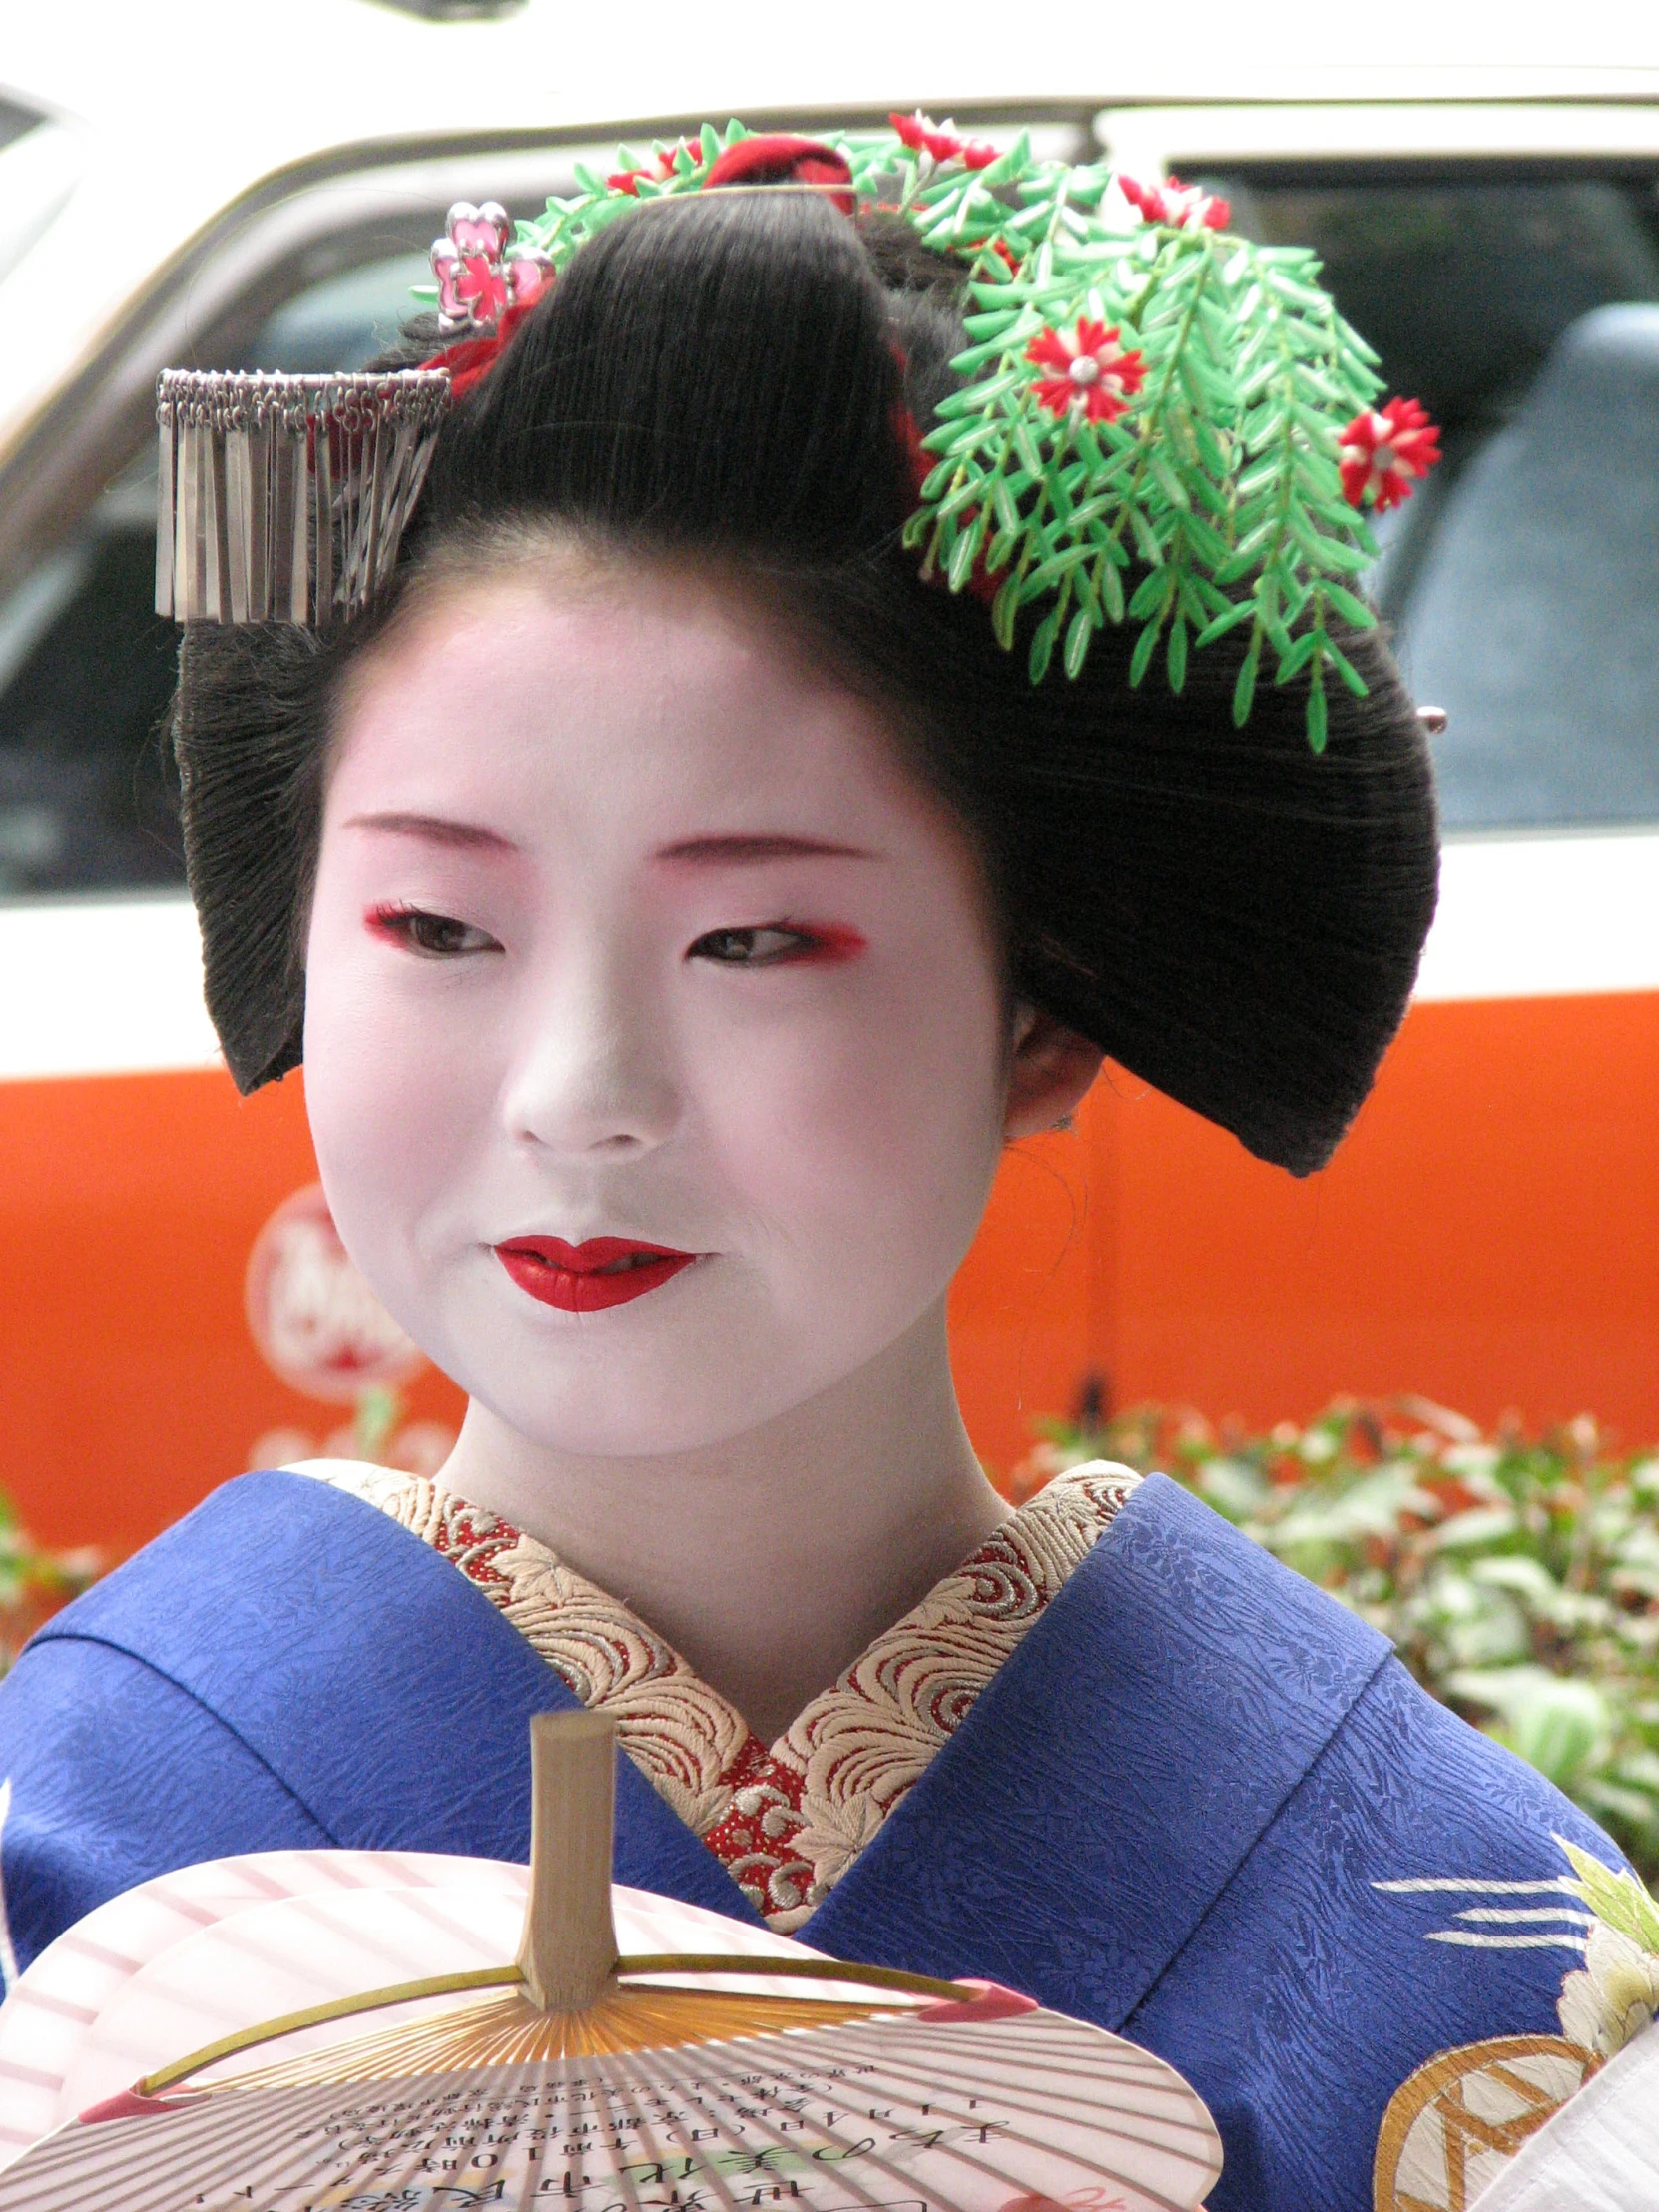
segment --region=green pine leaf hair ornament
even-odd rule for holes
[[[711,127],[641,159],[624,149],[609,176],[577,166],[578,193],[483,241],[477,210],[459,207],[433,255],[445,329],[477,332],[438,357],[459,395],[488,365],[548,281],[605,225],[657,198],[770,183],[820,191],[850,215],[869,208],[904,217],[926,245],[966,265],[968,347],[951,364],[962,381],[916,446],[917,504],[902,533],[927,576],[986,599],[998,642],[1014,651],[1028,610],[1030,678],[1080,674],[1094,634],[1108,623],[1137,626],[1129,680],[1138,685],[1160,657],[1173,691],[1183,689],[1189,655],[1239,627],[1249,631],[1232,703],[1235,724],[1247,723],[1259,679],[1307,679],[1307,737],[1316,752],[1325,746],[1329,679],[1363,696],[1367,687],[1330,632],[1333,620],[1366,629],[1377,620],[1354,586],[1379,551],[1366,518],[1400,502],[1439,457],[1435,428],[1415,400],[1378,401],[1377,356],[1339,315],[1309,250],[1262,246],[1229,232],[1228,203],[1174,180],[1147,186],[1099,166],[1037,160],[1024,133],[1002,152],[917,116],[891,118],[892,129],[810,139]]]

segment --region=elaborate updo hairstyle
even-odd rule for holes
[[[647,202],[585,244],[482,381],[450,410],[392,588],[368,614],[322,637],[289,628],[193,626],[186,635],[175,718],[190,881],[202,921],[209,1007],[242,1090],[286,1073],[302,1055],[303,945],[327,752],[344,671],[427,563],[551,530],[576,535],[611,557],[697,561],[734,581],[842,682],[885,708],[900,743],[977,840],[1002,920],[1011,988],[1136,1074],[1235,1134],[1253,1153],[1302,1175],[1325,1163],[1364,1098],[1404,1009],[1436,898],[1436,836],[1429,767],[1420,727],[1378,632],[1342,632],[1338,641],[1371,687],[1366,699],[1335,693],[1325,754],[1309,751],[1303,683],[1261,687],[1244,730],[1230,720],[1243,629],[1194,655],[1179,697],[1157,677],[1129,686],[1130,629],[1099,632],[1077,681],[1055,667],[1033,687],[1023,646],[1004,652],[981,602],[922,580],[898,533],[915,500],[900,401],[925,433],[954,379],[965,272],[892,217],[850,219],[811,192],[758,189]]]

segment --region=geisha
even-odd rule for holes
[[[1587,2059],[1557,2009],[1584,1942],[1560,1837],[1616,1866],[1613,1847],[1546,1783],[1414,1689],[1382,1638],[1165,1480],[1094,1464],[1010,1513],[974,1460],[952,1394],[943,1310],[1004,1145],[1066,1119],[1110,1056],[1299,1175],[1330,1157],[1401,1017],[1435,899],[1434,798],[1420,722],[1347,577],[1365,565],[1362,507],[1400,497],[1434,452],[1408,401],[1387,406],[1305,266],[1227,239],[1222,205],[1163,187],[1103,213],[1106,178],[978,148],[907,119],[898,133],[815,143],[709,133],[559,205],[512,250],[498,210],[459,209],[437,258],[443,313],[401,365],[448,371],[451,403],[377,475],[348,460],[348,417],[297,416],[299,473],[337,470],[321,528],[284,546],[285,608],[237,549],[252,510],[232,480],[184,645],[174,727],[212,1011],[244,1090],[300,1066],[327,1199],[350,1253],[393,1316],[470,1395],[459,1443],[435,1480],[329,1461],[241,1477],[49,1626],[0,1690],[5,1902],[16,1964],[119,1890],[184,1862],[289,1844],[525,1855],[525,1716],[581,1702],[619,1724],[618,1877],[870,1962],[997,1979],[1149,2045],[1191,2078],[1223,2131],[1218,2208],[1369,2206],[1380,2130],[1427,2061],[1518,2037]],[[377,535],[324,575],[328,533],[353,498]]]

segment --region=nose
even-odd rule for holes
[[[503,1092],[503,1114],[510,1136],[548,1152],[571,1157],[626,1156],[654,1149],[668,1138],[678,1119],[679,1103],[666,1024],[637,968],[597,961],[565,966],[561,974],[529,984],[518,1012],[519,1039]]]

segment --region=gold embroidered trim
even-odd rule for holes
[[[1519,2149],[1582,2085],[1602,2062],[1591,2052],[1556,2036],[1531,2035],[1495,2038],[1442,2052],[1411,2074],[1391,2098],[1380,2134],[1374,2168],[1374,2212],[1466,2212]]]
[[[369,1502],[455,1561],[587,1706],[613,1716],[623,1747],[677,1814],[717,1853],[774,1929],[798,1928],[854,1862],[1106,1528],[1141,1479],[1128,1469],[1098,1462],[1058,1475],[813,1701],[769,1751],[750,1731],[741,1714],[633,1611],[566,1565],[546,1546],[423,1477],[357,1462],[316,1460],[294,1468]]]

